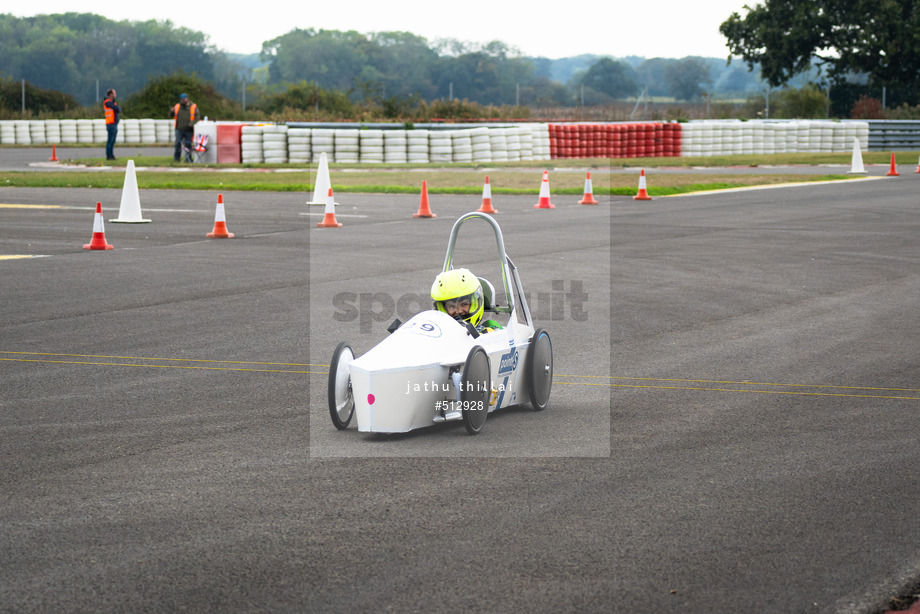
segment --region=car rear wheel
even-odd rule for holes
[[[329,372],[328,383],[328,399],[330,415],[333,423],[337,429],[342,430],[347,428],[354,414],[355,405],[349,369],[349,364],[355,357],[352,348],[345,342],[341,342],[335,349]]]
[[[542,329],[537,329],[532,338],[527,352],[528,378],[528,390],[532,406],[537,412],[546,408],[550,394],[552,384],[553,370],[552,344],[548,333]]]
[[[469,434],[474,435],[481,431],[485,423],[488,413],[491,394],[491,370],[489,358],[482,346],[476,346],[469,353],[462,371],[460,396],[462,419],[465,427]]]

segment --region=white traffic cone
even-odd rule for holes
[[[864,167],[860,149],[859,138],[854,136],[851,164],[851,168],[848,174],[868,174]]]
[[[119,223],[148,223],[152,220],[142,218],[141,208],[139,198],[139,194],[134,164],[133,160],[129,160],[127,166],[121,198],[119,214],[118,218],[110,219],[110,222]]]
[[[331,188],[331,183],[328,165],[328,161],[326,152],[321,152],[320,159],[317,171],[314,191],[312,199],[307,204],[313,205],[326,205],[328,193]]]

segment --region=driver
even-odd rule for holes
[[[500,324],[493,320],[483,320],[485,302],[481,283],[473,273],[466,268],[448,270],[441,273],[435,279],[431,289],[431,296],[434,301],[434,308],[449,315],[459,321],[470,322],[481,334],[502,328]]]

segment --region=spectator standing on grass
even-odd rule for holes
[[[197,104],[190,102],[187,94],[184,93],[180,95],[179,102],[173,106],[170,112],[170,117],[175,119],[174,123],[175,133],[174,161],[179,162],[181,157],[183,142],[190,148],[194,137],[194,126],[197,122],[199,118],[199,114]]]
[[[121,109],[116,100],[116,90],[110,88],[106,93],[106,97],[103,103],[107,133],[106,156],[106,160],[115,160],[114,151],[114,145],[116,140],[120,118]]]

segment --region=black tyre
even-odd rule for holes
[[[462,417],[464,425],[469,434],[474,435],[481,431],[485,423],[488,413],[491,394],[491,370],[489,358],[482,346],[476,346],[469,353],[462,372],[461,381],[461,392],[460,396]]]
[[[354,414],[355,405],[348,365],[354,358],[354,353],[351,347],[345,342],[341,342],[335,349],[330,367],[328,381],[328,399],[330,415],[333,423],[337,429],[342,430],[347,428]]]
[[[546,408],[549,398],[552,385],[553,369],[552,343],[547,332],[542,329],[537,329],[532,338],[527,353],[528,383],[528,391],[534,411],[540,411]]]

